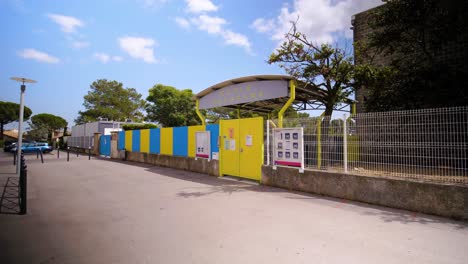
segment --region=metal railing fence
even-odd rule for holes
[[[76,137],[70,136],[72,137],[68,137],[67,141],[67,145],[70,147],[84,148],[87,149],[94,146],[94,136],[82,136]]]
[[[468,184],[468,107],[446,108],[357,114],[352,116],[344,115],[340,118],[318,117],[295,119],[284,119],[282,127],[304,127],[304,142],[305,168],[374,176],[386,176],[445,183],[457,183]],[[270,131],[269,147],[265,147],[265,164],[273,164],[267,161],[267,157],[271,158],[272,140]],[[269,150],[271,155],[266,155]]]

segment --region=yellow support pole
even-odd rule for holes
[[[293,102],[295,99],[295,82],[294,80],[290,80],[290,97],[286,103],[279,112],[278,115],[278,127],[281,128],[283,127],[283,116],[285,112]]]
[[[320,169],[321,165],[321,128],[322,119],[324,116],[325,112],[323,112],[319,117],[317,121],[317,142],[317,169]]]
[[[241,118],[240,115],[240,107],[238,107],[237,110],[237,118],[240,119]]]
[[[202,123],[202,125],[205,125],[205,118],[202,114],[199,109],[199,99],[197,99],[196,102],[196,112]]]
[[[351,115],[355,115],[356,113],[356,103],[352,103],[351,108]]]

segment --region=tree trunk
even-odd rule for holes
[[[331,116],[333,112],[333,106],[326,106],[326,108],[324,116],[322,121],[321,132],[321,155],[322,159],[321,163],[322,165],[321,169],[327,169],[330,164],[330,157],[333,156],[329,153],[331,149],[329,145],[329,131],[331,119]]]
[[[0,132],[1,132],[0,136],[0,140],[3,140],[4,138],[4,134],[3,136],[4,130],[4,123],[0,123]]]

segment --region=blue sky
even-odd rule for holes
[[[149,88],[158,83],[174,86],[179,89],[191,89],[195,93],[224,80],[248,75],[263,74],[285,74],[278,67],[265,62],[290,26],[289,21],[299,18],[298,28],[317,43],[325,42],[351,45],[352,32],[350,28],[351,15],[380,4],[380,0],[288,0],[223,1],[217,0],[123,0],[77,1],[43,0],[39,1],[13,0],[0,0],[0,31],[2,35],[0,54],[0,101],[19,102],[19,84],[9,79],[14,76],[30,78],[39,82],[27,86],[25,103],[35,114],[50,113],[64,117],[71,127],[78,111],[82,110],[83,97],[89,90],[89,84],[98,79],[118,80],[126,87],[136,88],[146,99]]]

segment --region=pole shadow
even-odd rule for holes
[[[19,214],[20,212],[19,178],[17,177],[8,177],[3,189],[2,195],[0,199],[0,214]]]

